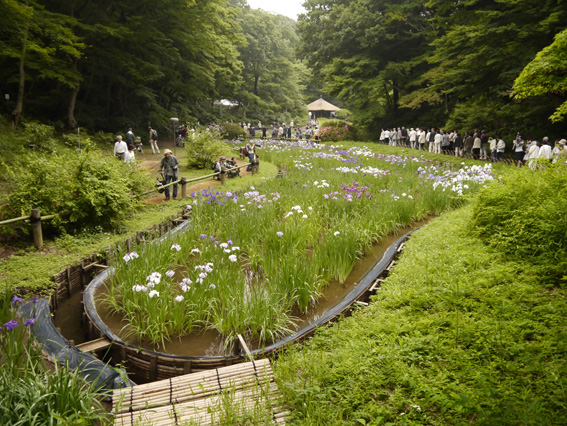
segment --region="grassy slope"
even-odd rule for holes
[[[166,205],[144,206],[133,216],[121,233],[110,233],[69,236],[57,241],[46,241],[46,248],[42,251],[35,251],[30,239],[29,249],[20,256],[14,256],[5,260],[0,260],[0,288],[22,288],[35,293],[48,293],[53,290],[50,278],[54,275],[68,266],[76,263],[82,258],[94,253],[100,253],[109,246],[125,240],[139,231],[147,229],[181,211],[187,202],[182,200],[177,202],[171,202]],[[417,156],[421,155],[434,160],[459,164],[463,160],[452,157],[369,143],[338,142],[346,149],[352,146],[367,146],[376,151],[386,154]],[[240,189],[247,188],[251,185],[260,185],[263,180],[275,177],[278,169],[272,164],[262,160],[259,174],[252,176],[247,176],[241,179],[228,180],[223,190],[235,191]],[[182,165],[181,173],[189,179],[198,176],[211,173],[211,170],[189,170],[185,165],[187,155],[185,149],[177,148],[177,155]],[[22,141],[14,137],[8,141],[14,145],[21,145]],[[234,151],[234,147],[230,145],[227,149],[227,154]],[[109,146],[103,146],[101,150],[110,152]],[[479,164],[470,160],[464,160],[468,164]],[[153,175],[156,171],[148,171]]]
[[[567,350],[566,293],[563,289],[541,287],[524,265],[508,261],[468,234],[467,225],[471,219],[471,207],[465,207],[438,218],[412,237],[394,271],[370,306],[320,332],[304,347],[295,349],[279,359],[275,369],[279,385],[292,409],[297,425],[379,424],[452,425],[474,423],[490,425],[543,424],[567,424],[567,368],[564,357]]]
[[[43,251],[35,251],[30,240],[30,252],[22,256],[13,256],[5,260],[0,260],[0,288],[21,288],[36,293],[48,293],[53,290],[53,283],[49,280],[52,276],[68,266],[79,262],[82,258],[92,254],[102,252],[111,245],[121,242],[143,230],[148,229],[174,215],[180,213],[187,204],[189,198],[162,204],[141,207],[128,222],[122,233],[104,233],[69,236],[53,241],[47,241]],[[246,188],[250,185],[261,185],[263,180],[275,177],[277,173],[277,167],[263,161],[258,174],[240,179],[229,180],[222,190],[235,190]]]

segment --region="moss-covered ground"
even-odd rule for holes
[[[452,425],[470,424],[497,425],[554,425],[567,423],[567,368],[565,357],[567,351],[566,296],[565,289],[541,285],[529,266],[506,258],[471,235],[472,208],[468,206],[441,216],[413,235],[395,268],[369,306],[321,331],[306,345],[293,348],[278,360],[275,370],[278,382],[293,413],[294,425]]]

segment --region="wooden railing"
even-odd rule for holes
[[[39,249],[43,248],[43,239],[41,222],[55,218],[55,215],[49,215],[41,216],[40,209],[32,209],[30,215],[0,221],[0,225],[6,225],[25,221],[31,223],[34,242],[35,247]],[[187,195],[187,184],[219,176],[221,184],[225,183],[227,175],[230,170],[237,170],[249,166],[249,163],[229,169],[223,168],[222,172],[217,172],[188,180],[184,177],[178,180],[162,186],[159,189],[165,188],[177,184],[181,184],[181,195],[184,199]],[[134,199],[157,191],[158,189],[155,188],[135,196]],[[259,163],[257,160],[256,162],[252,164],[252,174],[256,173],[258,171]]]
[[[161,186],[137,195],[134,198],[138,198],[143,196],[171,186],[177,184],[181,184],[181,196],[186,198],[186,192],[187,184],[216,177],[217,175],[222,185],[225,183],[227,174],[231,170],[237,170],[250,165],[248,163],[243,165],[228,169],[225,169],[220,172],[218,172],[190,179],[186,179],[185,177],[182,177],[178,180],[170,183],[166,185]],[[255,174],[258,170],[259,166],[258,162],[252,164],[252,173]]]
[[[28,221],[31,223],[34,242],[35,247],[39,249],[43,248],[43,239],[42,234],[41,221],[53,219],[56,215],[51,215],[41,216],[40,209],[32,209],[29,216],[24,216],[16,218],[0,221],[0,225],[4,225],[24,221]]]

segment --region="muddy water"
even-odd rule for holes
[[[325,289],[322,297],[318,300],[316,305],[308,310],[308,312],[299,315],[296,329],[298,330],[319,319],[346,297],[348,294],[373,267],[381,258],[383,254],[397,239],[411,230],[427,223],[431,219],[426,219],[412,224],[412,225],[401,229],[395,233],[388,236],[378,243],[374,244],[371,251],[365,254],[355,265],[353,269],[343,284],[341,284],[337,281],[331,281]]]
[[[82,324],[83,305],[82,302],[82,292],[77,291],[70,296],[70,298],[59,301],[57,310],[54,314],[53,319],[54,324],[65,338],[75,344],[83,343],[87,341],[87,324]]]
[[[335,281],[330,282],[316,306],[310,308],[307,312],[297,316],[296,321],[296,329],[300,329],[323,316],[343,299],[358,283],[361,279],[381,258],[386,249],[398,238],[409,231],[428,222],[429,218],[401,229],[373,246],[371,251],[358,261],[343,285]],[[223,337],[215,331],[206,331],[189,335],[166,343],[165,347],[158,351],[185,356],[211,356],[228,355],[223,348]],[[81,343],[86,340],[84,325],[81,320],[82,316],[82,294],[78,291],[68,299],[60,302],[54,320],[55,325],[68,340],[73,340],[75,344]],[[129,338],[125,328],[127,324],[120,316],[112,314],[100,301],[105,291],[104,286],[98,291],[97,300],[97,309],[102,319],[110,329],[124,340],[139,344],[143,348],[154,350],[153,346],[146,342],[135,342],[133,338]],[[250,349],[255,349],[253,344]]]

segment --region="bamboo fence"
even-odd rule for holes
[[[286,409],[277,405],[280,399],[279,392],[273,378],[273,373],[268,359],[260,360],[182,376],[113,391],[113,411],[116,425],[150,424],[155,426],[181,424],[188,421],[201,425],[215,424],[223,415],[223,408],[237,415],[242,415],[246,412],[258,413],[262,416],[269,416],[270,423],[285,424]]]

